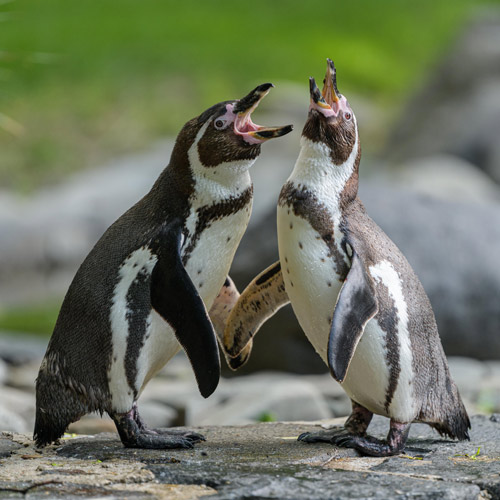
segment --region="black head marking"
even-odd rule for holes
[[[214,126],[220,115],[213,115],[205,132],[198,142],[198,151],[200,160],[203,165],[207,167],[215,167],[223,163],[227,163],[239,160],[254,160],[259,156],[261,149],[261,144],[250,144],[244,140],[242,136],[235,133],[232,124],[220,131]]]
[[[331,158],[334,164],[339,165],[345,162],[351,153],[355,145],[357,133],[355,120],[351,109],[345,97],[340,94],[337,87],[336,70],[332,60],[328,59],[328,66],[322,92],[319,91],[314,78],[310,78],[310,92],[311,104],[308,117],[302,133],[303,136],[314,142],[321,142],[327,145],[331,151]]]

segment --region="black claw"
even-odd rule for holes
[[[112,414],[111,417],[113,418],[122,442],[125,447],[130,448],[161,449],[176,449],[174,448],[188,449],[193,448],[195,443],[206,439],[203,436],[194,432],[177,431],[158,429],[159,430],[148,429],[140,417],[135,403],[132,410],[124,414]]]

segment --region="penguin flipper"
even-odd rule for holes
[[[223,337],[224,333],[224,329],[231,311],[238,301],[240,294],[231,278],[227,276],[226,280],[210,309],[209,315],[215,330],[219,344],[223,350],[227,364],[233,371],[246,363],[251,353],[253,343],[251,339],[237,357],[232,357],[225,351]]]
[[[285,289],[280,262],[277,261],[259,274],[245,289],[240,296],[236,305],[231,311],[224,330],[224,350],[232,357],[237,358],[249,344],[263,323],[277,312],[280,308],[290,302]]]
[[[364,262],[353,248],[351,268],[343,284],[336,303],[330,330],[328,346],[328,363],[332,376],[339,382],[343,381],[357,345],[369,320],[378,313],[378,303],[376,297],[374,284],[366,269]]]
[[[214,392],[218,384],[220,376],[220,363],[217,342],[213,327],[204,304],[202,300],[183,265],[180,253],[181,239],[181,225],[173,223],[163,227],[159,235],[153,241],[153,248],[158,256],[158,260],[152,272],[150,289],[151,305],[173,329],[177,339],[184,349],[193,368],[199,389],[202,396],[207,397]]]

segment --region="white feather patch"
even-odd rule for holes
[[[400,364],[400,372],[396,389],[393,396],[389,411],[391,416],[401,422],[407,422],[412,421],[415,416],[414,400],[413,395],[413,382],[414,376],[412,364],[413,358],[410,338],[408,328],[408,313],[407,304],[403,292],[402,282],[400,276],[389,261],[384,260],[370,267],[370,273],[374,280],[386,286],[390,296],[393,300],[398,312],[397,331],[397,336],[399,344]]]
[[[124,412],[130,410],[134,397],[132,389],[128,385],[125,369],[125,358],[129,333],[129,325],[127,319],[127,294],[130,287],[141,271],[145,271],[150,275],[158,258],[147,248],[141,247],[132,253],[121,265],[118,272],[118,280],[113,293],[110,319],[112,338],[112,352],[111,365],[108,372],[109,388],[112,398],[113,409],[119,412]]]

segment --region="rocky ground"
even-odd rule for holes
[[[426,425],[414,424],[405,454],[390,458],[361,458],[354,451],[340,449],[327,445],[307,445],[296,441],[297,436],[315,426],[329,427],[343,422],[350,409],[349,402],[339,385],[327,374],[305,375],[271,372],[222,379],[218,390],[206,401],[199,395],[189,363],[183,355],[176,356],[147,387],[139,402],[140,412],[151,427],[189,426],[204,434],[208,440],[191,450],[172,450],[152,451],[123,449],[110,418],[88,416],[71,426],[61,443],[38,450],[31,439],[34,417],[34,382],[47,341],[35,337],[0,335],[0,498],[152,498],[184,500],[209,496],[222,499],[274,498],[301,499],[342,499],[361,498],[384,499],[422,498],[437,499],[500,499],[500,388],[500,362],[481,362],[468,358],[450,358],[450,367],[472,419],[471,442],[459,442],[442,439]],[[377,416],[369,429],[372,434],[382,437],[387,433],[387,420]],[[266,423],[258,421],[280,420]]]
[[[500,498],[500,466],[499,415],[472,417],[471,442],[457,442],[441,439],[425,425],[413,424],[405,454],[388,458],[359,457],[353,450],[339,449],[327,444],[308,445],[295,439],[302,431],[341,424],[342,419],[318,422],[264,423],[242,426],[204,426],[197,428],[208,439],[191,450],[144,450],[124,449],[115,434],[63,438],[61,443],[38,450],[27,436],[4,432],[0,437],[0,498],[143,498],[188,499],[204,497],[222,499],[312,499],[394,499],[415,498],[460,500]],[[377,418],[370,427],[373,434],[382,437],[387,429],[383,418]]]

